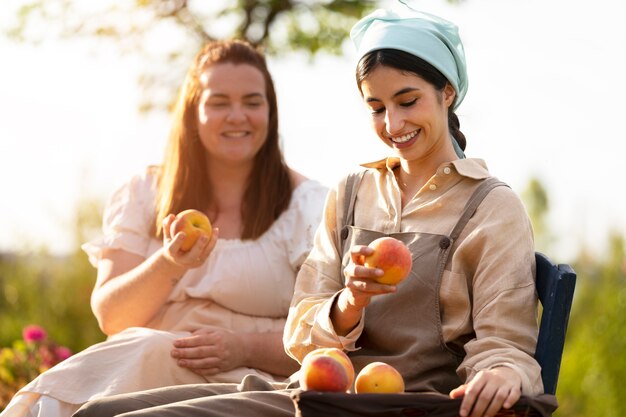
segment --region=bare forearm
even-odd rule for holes
[[[96,286],[92,295],[92,308],[97,318],[101,328],[106,334],[113,334],[132,326],[143,326],[149,321],[165,302],[174,286],[186,271],[186,269],[167,261],[160,250],[137,266],[124,273]]]
[[[249,333],[242,335],[242,340],[245,344],[247,349],[245,365],[249,367],[265,371],[277,375],[289,376],[299,369],[300,365],[293,359],[287,355],[283,346],[281,332],[270,332],[268,333]]]
[[[348,301],[345,291],[342,291],[336,299],[331,310],[331,320],[336,334],[340,336],[345,336],[355,327],[356,327],[360,320],[362,315],[362,309],[351,305]]]

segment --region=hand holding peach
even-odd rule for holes
[[[212,228],[208,219],[204,214],[196,210],[185,210],[176,215],[170,214],[163,219],[162,227],[163,235],[163,247],[161,251],[165,259],[172,266],[178,269],[181,274],[191,268],[196,268],[202,266],[214,248],[217,242],[219,232],[217,228]]]
[[[399,240],[391,237],[381,237],[371,242],[368,246],[375,250],[372,254],[364,258],[364,265],[371,268],[378,268],[384,271],[383,275],[375,280],[380,283],[395,285],[404,280],[411,270],[412,266],[412,255],[407,246]]]
[[[181,211],[171,225],[170,234],[174,237],[177,233],[182,232],[186,235],[180,249],[185,252],[190,250],[201,235],[206,235],[209,240],[212,234],[212,226],[207,216],[199,210],[191,209]]]
[[[302,363],[300,378],[300,387],[305,390],[345,392],[348,391],[354,382],[355,374],[353,366],[348,356],[341,350],[337,348],[321,348],[310,352],[305,357]]]

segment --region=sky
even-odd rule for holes
[[[626,64],[626,3],[622,0],[465,0],[454,6],[439,0],[413,1],[423,10],[456,22],[466,49],[470,90],[457,112],[468,141],[466,155],[484,159],[492,173],[521,194],[532,177],[539,178],[548,191],[551,209],[547,223],[555,237],[550,256],[561,262],[570,261],[583,246],[601,256],[612,231],[626,236],[626,195],[622,183],[625,176],[626,134],[623,126]],[[44,246],[54,253],[64,253],[76,246],[72,230],[76,206],[85,199],[104,201],[120,184],[149,165],[160,163],[170,123],[166,113],[143,115],[138,112],[139,90],[137,82],[141,67],[136,60],[120,56],[113,47],[88,41],[52,39],[40,45],[16,44],[0,36],[0,219],[0,251],[26,251]],[[349,42],[342,57],[321,56],[312,62],[298,52],[280,58],[268,56],[278,95],[281,136],[287,162],[295,169],[330,186],[360,163],[378,159],[390,154],[370,130],[367,113],[354,83],[355,56]],[[7,13],[0,15],[0,28],[9,23]],[[7,0],[16,5],[22,0]]]

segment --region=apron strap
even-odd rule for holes
[[[358,189],[365,172],[364,170],[349,173],[347,178],[344,195],[344,209],[341,236],[342,241],[347,238],[348,231],[345,226],[353,225],[354,221],[354,208]]]
[[[365,172],[365,170],[351,172],[348,176],[345,187],[344,196],[344,209],[341,227],[338,238],[337,246],[341,251],[341,257],[349,250],[347,239],[349,235],[349,226],[354,224],[354,210],[356,199],[357,191]]]
[[[441,244],[449,246],[451,244],[458,238],[464,228],[486,196],[488,195],[490,191],[499,186],[508,186],[507,184],[494,177],[490,177],[482,181],[480,185],[476,189],[466,204],[465,209],[459,220],[453,229],[449,237],[449,241],[442,240]]]

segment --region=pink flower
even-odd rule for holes
[[[43,365],[47,368],[51,367],[56,363],[54,355],[52,351],[50,351],[49,347],[44,345],[39,347],[38,351],[42,365]]]
[[[46,331],[41,327],[37,325],[27,325],[23,330],[22,335],[25,342],[40,342],[46,339],[47,335]]]
[[[70,349],[64,346],[59,346],[55,348],[55,353],[56,357],[59,362],[64,360],[68,358],[72,355],[72,353]]]

